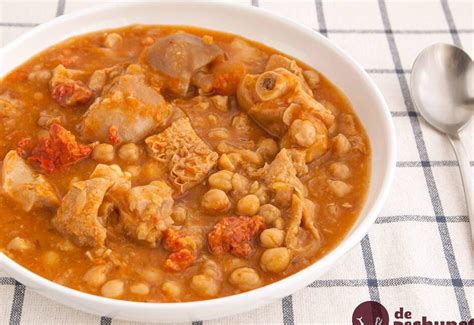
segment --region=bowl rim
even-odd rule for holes
[[[314,38],[349,63],[369,87],[375,96],[378,105],[382,110],[384,125],[384,136],[387,141],[387,162],[384,168],[384,176],[379,192],[365,218],[352,232],[347,234],[336,246],[320,259],[303,269],[285,278],[256,289],[229,296],[205,300],[186,302],[139,302],[107,298],[84,292],[61,285],[40,276],[24,267],[0,251],[0,268],[4,267],[13,273],[23,278],[28,278],[34,286],[33,291],[40,287],[46,287],[56,293],[92,303],[119,308],[132,308],[136,311],[180,311],[211,307],[216,308],[236,302],[243,299],[256,302],[259,298],[272,297],[281,297],[294,293],[295,289],[288,293],[288,288],[300,289],[302,280],[312,272],[321,269],[325,270],[362,240],[375,220],[386,199],[395,174],[396,160],[396,146],[395,129],[388,106],[381,92],[367,73],[355,60],[336,45],[314,30],[288,18],[261,8],[238,3],[183,0],[161,0],[153,4],[171,3],[180,5],[202,3],[202,5],[229,7],[234,10],[238,10],[244,13],[256,11],[284,25],[290,25],[298,31]],[[26,40],[50,28],[93,13],[103,12],[119,7],[123,8],[134,7],[149,3],[147,0],[129,3],[112,3],[97,5],[58,17],[40,25],[27,32],[0,49],[0,59],[6,55]],[[44,49],[34,55],[41,53]]]

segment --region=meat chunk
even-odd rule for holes
[[[196,259],[196,250],[197,246],[194,240],[191,236],[187,236],[181,232],[173,228],[168,228],[164,233],[164,238],[163,244],[166,249],[171,252],[167,259],[165,260],[164,265],[165,269],[170,272],[176,272],[181,271],[192,265]]]
[[[282,149],[274,159],[270,165],[266,165],[263,169],[263,178],[268,187],[276,191],[288,191],[292,192],[294,190],[306,197],[307,191],[304,185],[297,176],[297,170],[294,163],[291,158],[287,149]]]
[[[126,67],[126,63],[120,63],[115,65],[111,67],[105,68],[103,69],[95,70],[90,77],[88,83],[88,87],[97,93],[100,94],[103,89],[107,84],[107,83],[120,75],[124,73]]]
[[[295,75],[299,80],[302,86],[307,93],[311,94],[311,90],[307,84],[303,74],[303,70],[299,67],[295,60],[288,59],[284,56],[277,54],[273,54],[269,59],[265,67],[265,71],[269,71],[274,70],[278,68],[283,68],[289,71]]]
[[[130,190],[131,186],[131,174],[127,172],[123,172],[119,166],[114,164],[112,165],[98,164],[92,173],[91,172],[90,178],[103,178],[113,182],[113,185],[110,190],[111,192],[116,191],[126,191]]]
[[[172,79],[167,85],[168,88],[179,95],[184,96],[188,91],[190,81],[194,73],[199,69],[209,64],[219,56],[223,54],[222,50],[215,44],[205,44],[202,39],[196,36],[185,33],[177,33],[159,39],[148,49],[147,56],[147,62],[153,69]]]
[[[258,75],[247,74],[240,83],[237,92],[237,98],[241,107],[270,134],[281,139],[280,147],[293,148],[304,151],[306,155],[306,163],[310,162],[326,153],[328,149],[328,132],[327,128],[333,125],[334,119],[332,112],[315,99],[305,80],[301,70],[294,61],[279,55],[273,55],[267,63],[266,71]]]
[[[25,160],[20,157],[15,150],[8,152],[3,161],[2,172],[2,192],[11,199],[19,204],[23,210],[28,212],[35,208],[53,208],[59,206],[59,200],[55,190],[45,176],[37,173],[27,164]]]
[[[86,140],[94,141],[118,143],[119,141],[128,142],[137,142],[141,140],[150,133],[161,127],[163,127],[170,113],[169,107],[161,95],[157,90],[146,83],[144,75],[136,74],[138,75],[124,75],[117,77],[108,89],[104,91],[103,96],[98,98],[89,108],[85,114],[81,123],[80,128],[82,135]]]
[[[147,242],[154,246],[161,238],[163,233],[173,222],[171,215],[174,202],[171,195],[173,190],[165,183],[160,181],[154,181],[148,185],[135,187],[131,189],[128,195],[128,205],[126,209],[120,209],[120,221],[123,225],[126,232],[130,237]]]
[[[321,242],[321,237],[319,231],[314,224],[315,220],[316,208],[312,201],[301,197],[297,194],[292,195],[291,203],[290,218],[285,237],[285,243],[286,247],[295,251],[302,251],[310,247],[301,244],[298,236],[300,231],[301,226],[308,230],[314,240],[311,241],[309,245],[319,245]]]
[[[250,242],[265,229],[265,223],[263,217],[257,215],[252,217],[238,216],[227,217],[223,218],[213,226],[212,230],[208,235],[208,242],[211,253],[215,255],[222,255],[226,253],[230,253],[238,257],[248,258],[253,252],[253,248]]]
[[[179,195],[187,190],[204,180],[206,176],[215,165],[218,158],[218,154],[210,149],[208,145],[196,134],[188,118],[181,118],[170,124],[172,125],[159,134],[149,137],[145,140],[150,156],[168,166],[169,170],[169,178]]]
[[[250,73],[260,73],[264,70],[266,62],[268,59],[268,55],[263,51],[253,46],[241,39],[236,38],[228,45],[223,45],[226,56],[228,57],[230,61],[237,62],[244,64]]]
[[[87,104],[92,101],[94,94],[91,89],[88,88],[83,81],[77,79],[82,73],[77,70],[67,69],[61,64],[55,68],[50,82],[51,96],[58,104],[64,107],[70,107]]]
[[[53,123],[50,127],[49,132],[49,137],[40,139],[39,144],[33,150],[31,155],[28,160],[43,170],[49,173],[59,170],[66,166],[74,164],[90,155],[92,151],[91,146],[78,143],[74,135],[57,123]]]
[[[107,191],[113,184],[112,181],[102,178],[93,178],[88,180],[76,182],[64,197],[60,207],[57,212],[56,216],[52,219],[53,226],[62,234],[67,237],[79,246],[100,247],[104,245],[106,236],[105,220],[101,220],[98,216],[98,212]]]

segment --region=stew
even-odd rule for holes
[[[69,39],[42,52],[0,80],[0,156],[2,160],[0,207],[0,250],[25,267],[54,282],[85,292],[111,298],[149,302],[183,302],[227,296],[261,287],[286,277],[308,266],[332,250],[350,230],[363,206],[370,179],[370,144],[363,128],[346,97],[320,73],[300,62],[275,50],[231,34],[188,27],[134,25],[118,29],[91,33]]]

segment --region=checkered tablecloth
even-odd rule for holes
[[[380,88],[390,108],[397,132],[398,158],[395,181],[387,202],[368,235],[326,274],[306,288],[275,303],[248,313],[203,323],[210,324],[267,324],[271,323],[298,324],[350,324],[354,307],[367,300],[379,301],[385,306],[393,320],[394,312],[401,307],[411,312],[413,322],[425,316],[432,321],[467,321],[474,316],[474,253],[470,238],[467,214],[457,162],[446,138],[427,125],[415,111],[409,92],[410,69],[416,55],[425,47],[436,42],[452,43],[463,48],[473,57],[474,37],[473,15],[474,5],[473,1],[349,1],[311,0],[305,1],[245,0],[240,2],[270,10],[306,25],[319,32],[340,46],[362,65]],[[89,315],[47,300],[0,271],[0,324],[128,324],[127,322]],[[39,24],[60,15],[93,5],[98,2],[91,0],[46,0],[40,1],[0,0],[0,47]],[[469,127],[461,136],[473,158],[473,128]]]

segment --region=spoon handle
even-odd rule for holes
[[[464,191],[466,201],[467,209],[471,231],[471,236],[472,242],[474,245],[474,222],[472,188],[472,179],[471,175],[470,168],[469,158],[465,148],[461,140],[458,135],[447,135],[455,152],[459,165]]]

